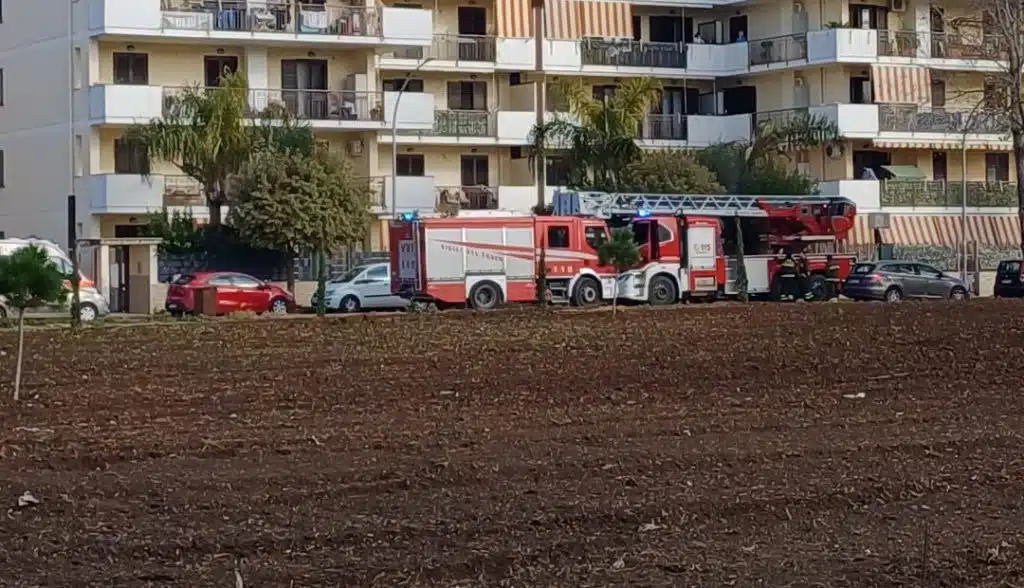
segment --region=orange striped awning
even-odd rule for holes
[[[632,38],[632,11],[629,2],[601,0],[545,0],[544,16],[545,20],[544,38],[556,40],[576,40],[585,37]],[[497,0],[496,15],[498,36],[506,38],[528,38],[533,36],[531,0]]]
[[[871,73],[874,98],[875,103],[920,104],[926,105],[931,104],[931,87],[930,72],[926,67],[912,66],[882,65],[871,65]]]
[[[593,1],[586,0],[578,2],[582,32],[582,37],[617,38],[633,38],[631,5],[627,2],[613,1]]]
[[[963,225],[960,215],[890,215],[890,228],[881,230],[882,243],[893,245],[931,245],[955,248],[960,245]],[[967,241],[977,243],[982,246],[1011,247],[1019,247],[1020,237],[1017,215],[990,215],[968,214],[966,219]],[[847,239],[848,245],[874,245],[874,237],[869,225],[867,215],[859,215],[855,220],[854,226]]]

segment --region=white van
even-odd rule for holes
[[[48,257],[65,276],[71,276],[73,265],[69,257],[60,246],[51,241],[33,238],[5,238],[0,240],[0,256],[6,256],[23,247],[30,246],[35,246],[45,251]],[[109,314],[109,306],[106,300],[95,287],[95,283],[79,271],[80,285],[80,316],[83,321],[88,321]],[[6,301],[0,300],[0,315],[7,315]],[[71,288],[70,280],[65,280],[66,288]]]

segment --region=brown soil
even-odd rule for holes
[[[261,321],[29,333],[25,400],[15,406],[5,385],[0,413],[0,586],[233,586],[236,564],[248,587],[373,586],[851,586],[1024,586],[1024,401],[1020,390],[1024,315],[1018,302],[972,301],[966,304],[739,305],[600,313],[463,313],[342,320]],[[13,374],[14,335],[0,335],[0,373]],[[15,500],[27,490],[42,502],[19,509]]]

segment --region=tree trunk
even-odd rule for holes
[[[1013,146],[1013,150],[1016,167],[1016,182],[1018,213],[1018,227],[1020,231],[1021,239],[1019,246],[1023,257],[1024,255],[1024,129],[1019,129],[1012,132]]]
[[[741,224],[741,218],[737,215],[735,220],[737,247],[736,258],[737,262],[736,283],[738,298],[741,302],[746,302],[749,300],[748,289],[748,280],[745,265],[745,254],[744,237]]]
[[[326,315],[326,302],[325,297],[326,293],[327,273],[327,255],[323,252],[317,253],[317,296],[316,315],[322,317]]]
[[[613,318],[617,312],[617,300],[618,296],[619,280],[622,274],[620,273],[616,273],[616,277],[613,289],[613,302],[612,300]]]
[[[13,397],[15,401],[19,401],[22,370],[24,342],[24,317],[25,309],[21,307],[18,311],[18,344],[16,364],[16,369],[14,385],[14,393]]]
[[[209,217],[208,226],[213,227],[219,227],[222,223],[220,196],[215,188],[211,190],[207,190],[205,195],[209,213]]]
[[[286,288],[293,296],[295,293],[296,282],[295,277],[295,253],[292,251],[288,251],[285,256],[286,268]]]
[[[546,245],[546,237],[542,232],[541,239],[540,255],[537,261],[536,284],[537,291],[536,294],[536,303],[543,308],[547,308],[547,291],[548,287],[546,273],[546,255],[545,251]]]

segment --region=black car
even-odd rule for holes
[[[1024,270],[1024,263],[1020,260],[1005,260],[1000,262],[997,268],[995,282],[993,290],[993,296],[998,297],[1016,298],[1024,296],[1024,280],[1022,274]]]

